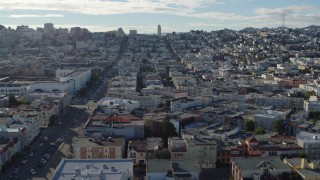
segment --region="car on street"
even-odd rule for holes
[[[23,160],[19,162],[22,164],[27,164],[28,160]]]
[[[48,140],[48,136],[44,136],[46,137],[43,137],[43,142],[44,142]]]
[[[15,168],[13,172],[15,174],[16,174],[21,170],[19,168]]]
[[[52,155],[55,151],[54,148],[50,148],[49,150],[49,148],[45,151],[48,153]]]
[[[32,152],[31,152],[27,155],[30,157],[31,157],[35,154]]]
[[[47,156],[43,156],[42,159],[48,161],[50,158]]]
[[[39,148],[43,146],[43,143],[40,143],[37,147]]]
[[[35,175],[36,173],[37,172],[33,169],[30,169],[30,173],[31,175]]]
[[[46,159],[42,157],[40,161],[42,164],[46,164],[47,162],[47,160]]]
[[[44,167],[44,163],[43,165],[41,162],[37,164],[37,167],[42,168]]]

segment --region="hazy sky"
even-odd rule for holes
[[[140,33],[156,33],[158,23],[162,26],[163,32],[185,32],[191,30],[203,30],[208,31],[226,28],[238,30],[247,27],[278,27],[282,25],[283,17],[284,16],[286,27],[302,27],[320,24],[320,0],[0,0],[0,24],[16,28],[17,25],[28,25],[33,28],[39,27],[43,27],[43,24],[48,22],[53,23],[56,28],[60,27],[64,27],[68,28],[76,26],[85,27],[92,31],[100,31],[102,32],[116,29],[121,26],[127,34],[130,29],[136,29]]]

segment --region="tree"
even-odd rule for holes
[[[52,115],[49,119],[49,124],[47,125],[51,126],[55,124],[55,123],[58,119],[59,118],[55,115]]]
[[[265,129],[261,127],[259,127],[255,129],[254,134],[262,135],[265,134]]]
[[[167,119],[164,119],[162,122],[162,126],[163,138],[166,139],[171,136],[177,136],[176,129],[172,123]]]
[[[255,127],[254,126],[254,122],[251,120],[246,119],[244,123],[244,129],[247,131],[253,132]]]
[[[166,148],[164,149],[163,150],[159,152],[159,159],[171,159],[171,155],[170,151]]]
[[[12,94],[11,93],[9,97],[8,104],[9,108],[19,106],[20,104]]]
[[[283,123],[279,120],[277,120],[273,122],[273,127],[275,131],[279,134],[283,134],[285,131],[285,127]]]
[[[304,94],[305,99],[308,99],[312,96],[316,96],[316,92],[314,91],[305,91]]]

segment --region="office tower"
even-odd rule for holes
[[[54,28],[54,27],[53,23],[45,23],[44,25],[44,29],[51,30]]]
[[[158,37],[161,37],[161,27],[162,26],[158,25]]]

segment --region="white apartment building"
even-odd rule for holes
[[[41,82],[37,82],[30,84],[27,88],[28,92],[52,92],[56,91],[63,92],[70,92],[71,94],[75,93],[74,84],[74,82],[72,81],[63,82],[49,81],[45,81]]]
[[[102,98],[98,103],[98,106],[103,107],[109,109],[119,109],[121,110],[130,112],[130,113],[135,109],[140,107],[140,105],[139,101],[130,100],[117,98],[108,97],[104,97],[106,98]]]
[[[308,112],[313,111],[320,111],[320,102],[318,101],[316,96],[312,96],[308,99],[310,100],[305,100],[304,103],[304,110]]]
[[[196,100],[188,98],[179,98],[177,99],[173,99],[171,102],[171,112],[182,111],[183,111],[188,108],[199,106],[203,105],[202,104],[201,101]]]
[[[269,131],[273,131],[273,122],[277,120],[285,120],[286,118],[286,114],[285,112],[270,110],[266,110],[266,111],[259,114],[255,114],[253,119],[255,126],[256,127],[260,127],[264,128],[264,129]]]
[[[24,140],[23,142],[22,140],[22,146],[26,146],[30,144],[37,136],[40,132],[39,124],[37,120],[36,121],[37,116],[33,115],[28,115],[24,117],[14,116],[13,117],[8,119],[10,122],[10,128],[17,129],[19,130],[24,129],[23,135],[24,136],[20,138]]]
[[[1,83],[0,86],[0,95],[9,95],[11,94],[15,96],[19,96],[24,95],[27,91],[27,86],[25,85],[19,84],[5,83]]]
[[[86,68],[80,69],[60,69],[60,68],[56,70],[56,80],[60,82],[70,82],[70,80],[73,84],[73,92],[77,91],[84,87],[89,80],[90,82],[91,74],[91,69]]]
[[[320,158],[320,134],[305,132],[303,131],[296,135],[298,143],[298,145],[304,149],[304,152],[308,157],[309,158],[313,160],[315,159],[319,160]]]

